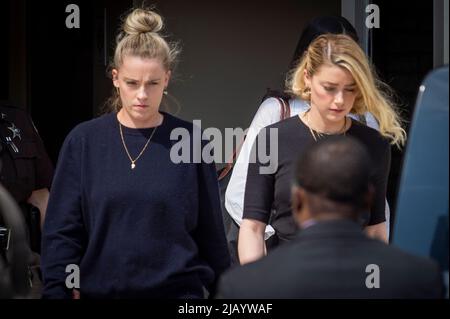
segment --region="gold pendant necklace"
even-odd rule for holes
[[[125,142],[122,129],[122,126],[119,121],[119,126],[120,134],[122,142],[123,145],[127,155],[131,162],[131,169],[134,170],[136,166],[136,162],[141,156],[144,152],[149,144],[150,141],[156,131],[157,127],[156,125],[146,143],[141,151],[135,159],[132,158],[129,152]]]

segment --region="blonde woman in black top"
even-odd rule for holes
[[[290,185],[293,163],[307,145],[330,135],[343,134],[350,135],[358,139],[367,146],[371,154],[374,169],[372,173],[375,195],[375,199],[370,212],[365,221],[365,227],[368,235],[386,242],[387,240],[384,214],[386,190],[390,164],[390,144],[401,146],[405,142],[406,134],[400,123],[401,121],[388,97],[387,86],[378,80],[373,72],[365,54],[354,40],[347,36],[326,34],[319,37],[309,46],[299,64],[289,75],[287,82],[288,89],[296,96],[309,102],[312,107],[306,112],[300,113],[298,117],[294,117],[267,127],[265,131],[270,136],[265,141],[270,141],[271,128],[278,128],[278,164],[274,174],[260,174],[260,168],[264,165],[259,161],[249,164],[244,203],[243,222],[240,229],[238,246],[240,262],[245,263],[253,261],[264,255],[264,230],[269,220],[272,208],[276,211],[271,223],[276,231],[280,242],[288,241],[293,238],[297,229],[291,215]],[[376,118],[380,128],[379,132],[359,124],[346,116],[350,113],[361,114],[369,112]],[[256,151],[259,144],[258,137],[253,146]],[[267,144],[266,154],[271,154]]]

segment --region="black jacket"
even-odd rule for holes
[[[43,143],[38,134],[31,120],[25,111],[15,107],[7,106],[0,106],[0,158],[1,162],[0,171],[0,182],[11,194],[16,201],[20,204],[25,203],[34,190],[45,188],[50,188],[53,175],[53,166],[45,150]]]
[[[261,260],[229,271],[221,278],[217,297],[224,298],[374,298],[380,299],[389,298],[439,298],[443,296],[443,281],[437,264],[427,259],[410,255],[396,248],[365,236],[358,225],[348,220],[321,222],[301,231],[295,240],[280,247]],[[376,266],[379,270],[379,288],[367,288],[366,281],[371,285],[376,282],[374,278]]]

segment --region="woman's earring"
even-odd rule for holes
[[[118,95],[120,95],[119,87],[116,87],[117,96]]]
[[[165,89],[163,92],[163,94],[167,96],[168,95],[168,91]]]

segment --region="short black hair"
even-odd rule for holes
[[[346,204],[355,208],[363,208],[366,201],[366,196],[369,190],[371,182],[371,159],[364,145],[353,137],[343,136],[331,136],[314,144],[305,151],[298,161],[296,169],[295,181],[298,186],[310,193],[337,203]]]

